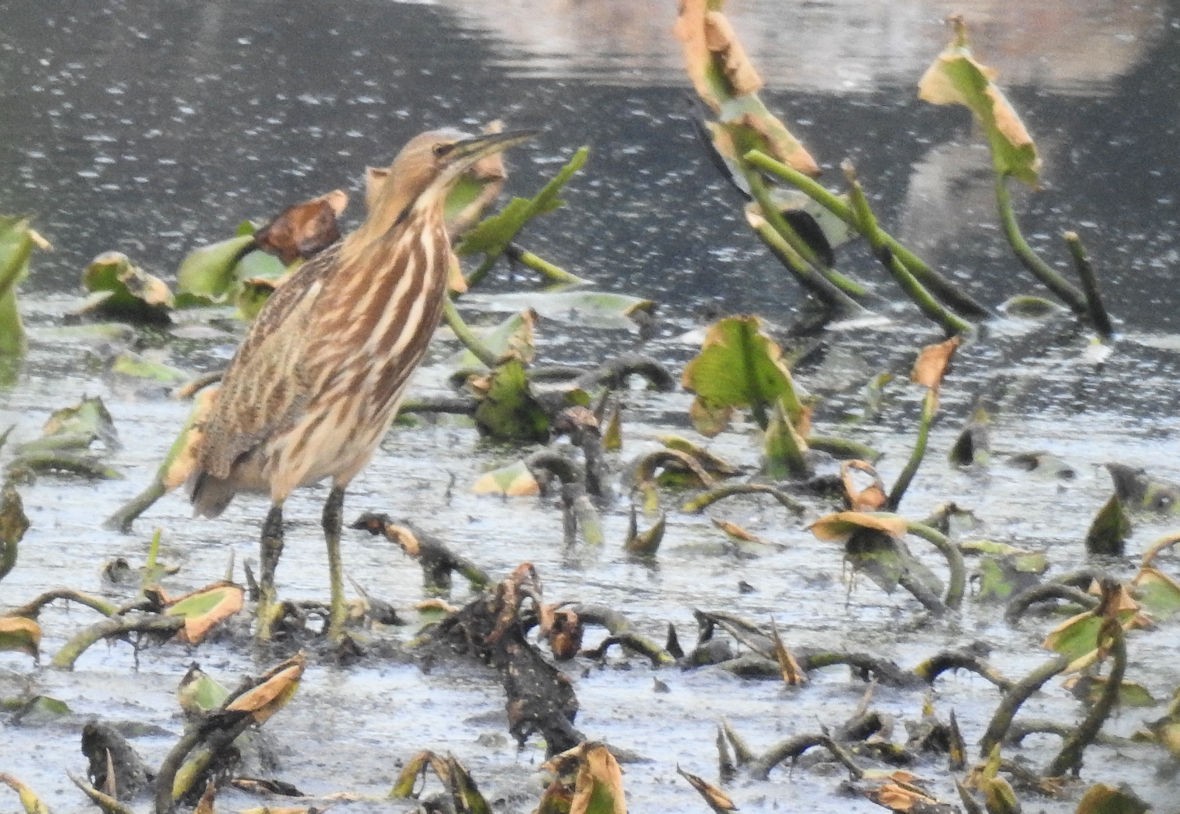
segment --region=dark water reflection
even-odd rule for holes
[[[803,308],[797,286],[748,234],[736,200],[703,158],[689,121],[677,47],[669,34],[675,3],[626,0],[441,2],[5,2],[0,30],[0,212],[28,212],[55,247],[21,289],[35,349],[17,388],[0,393],[0,429],[15,424],[14,441],[35,436],[46,411],[96,389],[108,400],[125,437],[139,436],[119,456],[126,484],[102,484],[79,506],[75,483],[42,479],[26,496],[38,535],[2,587],[3,606],[63,581],[89,580],[95,562],[116,554],[140,557],[142,540],[95,530],[95,522],[145,483],[182,418],[185,407],[104,374],[104,361],[57,347],[47,328],[75,301],[79,271],[94,254],[117,248],[169,280],[180,258],[193,246],[227,236],[243,218],[263,219],[289,203],[339,186],[357,193],[365,164],[383,163],[410,136],[429,125],[476,125],[501,117],[514,126],[544,126],[537,145],[511,154],[513,192],[536,189],[582,143],[593,149],[587,168],[567,191],[568,208],[550,216],[526,237],[530,248],[601,285],[662,302],[660,333],[646,349],[678,364],[692,349],[675,337],[710,313],[756,311],[781,324]],[[1110,485],[1095,465],[1114,458],[1180,478],[1169,451],[1180,437],[1180,19],[1175,2],[955,3],[973,25],[979,55],[997,68],[1045,155],[1045,190],[1019,194],[1019,205],[1029,238],[1065,268],[1059,233],[1077,229],[1094,258],[1124,339],[1104,369],[1078,362],[1087,337],[1060,324],[1041,330],[999,319],[962,354],[931,454],[906,501],[916,515],[953,496],[978,510],[990,535],[1054,552],[1076,552]],[[792,636],[806,644],[881,647],[880,631],[901,637],[900,654],[910,664],[938,647],[961,643],[965,629],[998,643],[1012,676],[1044,660],[1033,633],[996,623],[992,608],[954,624],[920,630],[899,597],[862,586],[845,602],[832,551],[764,506],[734,510],[753,529],[788,544],[771,557],[744,560],[700,552],[716,540],[707,518],[676,516],[659,570],[623,561],[615,546],[567,558],[551,504],[490,505],[457,487],[504,452],[445,422],[395,434],[350,496],[350,507],[425,506],[462,548],[500,572],[525,559],[536,561],[554,597],[582,593],[628,608],[645,630],[660,630],[671,617],[684,637],[700,604],[737,608],[761,621],[789,608]],[[767,97],[830,172],[851,155],[887,223],[986,303],[1033,289],[995,228],[987,154],[977,147],[965,111],[922,106],[913,85],[929,60],[944,46],[944,0],[731,0],[733,20],[768,81]],[[445,748],[503,729],[478,717],[486,711],[486,679],[436,688],[414,707],[400,695],[398,716],[351,715],[384,707],[395,694],[421,692],[416,669],[333,670],[318,665],[291,714],[332,749],[313,765],[297,762],[292,775],[315,790],[378,789],[392,776],[379,749]],[[705,774],[716,721],[723,716],[757,732],[760,747],[789,729],[780,687],[730,684],[706,672],[663,676],[675,692],[635,703],[635,674],[592,672],[579,687],[587,731],[608,732],[619,715],[626,744],[660,760],[627,768],[636,810],[667,808],[669,719],[681,727],[672,757]],[[886,284],[882,310],[896,321],[880,331],[832,333],[800,374],[826,397],[819,421],[886,448],[883,475],[895,477],[908,450],[919,397],[899,392],[881,425],[850,427],[841,423],[860,409],[860,382],[886,368],[903,376],[915,347],[935,334]],[[148,664],[147,684],[109,680],[126,673],[126,651],[91,652],[77,675],[45,678],[47,692],[77,698],[78,713],[165,721],[172,714],[171,688],[189,659]],[[192,523],[180,498],[165,498],[142,525],[169,529],[169,554],[188,574],[220,574],[229,542],[251,557],[260,504],[239,502],[221,522]],[[987,474],[947,467],[944,454],[977,398],[996,404],[995,458],[1045,447],[1071,462],[1080,476],[1070,485],[1016,475],[998,463]],[[279,580],[298,597],[324,593],[313,489],[291,498],[296,545],[288,546]],[[390,551],[350,540],[345,561],[379,596],[414,597],[421,589],[412,565],[390,566]],[[635,393],[627,455],[669,428],[684,432],[687,397]],[[836,783],[799,771],[771,792],[756,784],[742,800],[743,810],[770,810],[787,794],[803,811],[829,801]],[[505,745],[466,748],[480,778],[520,793],[534,757]],[[25,729],[18,774],[43,789],[61,781],[60,744]],[[545,325],[540,333],[546,360],[592,361],[603,350],[580,332]],[[862,690],[843,675],[820,676],[805,700],[824,713],[855,708]],[[957,710],[978,731],[997,698],[981,681],[953,678]],[[749,436],[728,433],[712,449],[753,467],[758,464]],[[1077,705],[1058,688],[1039,700],[1038,714],[1071,718]],[[878,271],[861,247],[840,258],[843,271],[879,281]],[[1145,673],[1160,699],[1180,684],[1173,665]],[[913,696],[878,695],[879,703],[902,718],[914,716]],[[84,538],[94,561],[65,560],[56,547]],[[52,638],[81,624],[63,611],[44,620]],[[622,539],[626,506],[615,506],[606,519],[610,540]],[[227,653],[218,667],[232,676],[254,667]],[[740,579],[761,587],[738,599],[733,589]],[[671,808],[701,804],[682,788]],[[73,788],[57,789],[63,807],[77,804]],[[1128,735],[1140,718],[1128,712],[1117,724]],[[1137,531],[1140,549],[1153,537],[1151,521]],[[878,810],[865,801],[827,810]],[[23,775],[49,765],[52,780]]]

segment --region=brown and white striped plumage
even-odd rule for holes
[[[231,362],[204,427],[204,437],[190,485],[192,500],[199,515],[218,516],[237,491],[266,492],[278,507],[294,489],[329,477],[341,489],[364,468],[394,417],[411,373],[418,366],[440,317],[452,258],[443,212],[445,198],[456,179],[479,158],[521,142],[528,133],[470,138],[453,131],[432,131],[413,138],[392,162],[388,178],[371,201],[367,220],[343,240],[303,265],[273,293]]]

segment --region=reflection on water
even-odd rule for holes
[[[804,91],[865,93],[884,87],[912,87],[945,38],[944,18],[957,12],[966,16],[982,53],[995,64],[1004,64],[1004,82],[1088,95],[1110,90],[1113,81],[1139,64],[1152,44],[1168,32],[1165,0],[1132,4],[1116,0],[1053,0],[1015,4],[1010,0],[895,0],[885,3],[856,0],[786,3],[781,0],[738,0],[725,9],[764,78],[774,87]],[[556,79],[579,79],[627,85],[676,85],[681,79],[680,51],[668,35],[676,12],[674,0],[547,0],[538,3],[527,0],[442,0],[461,20],[489,34],[496,47],[495,61],[514,75]]]

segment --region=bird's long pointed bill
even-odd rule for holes
[[[508,149],[534,137],[540,131],[532,130],[519,130],[513,131],[480,135],[456,143],[453,148],[452,155],[455,162],[470,164],[488,155]]]

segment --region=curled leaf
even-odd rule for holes
[[[864,529],[882,532],[895,539],[900,539],[906,535],[908,525],[906,519],[895,514],[881,513],[871,513],[859,511],[845,511],[824,516],[814,522],[808,527],[818,539],[826,541],[845,543],[858,531]]]

